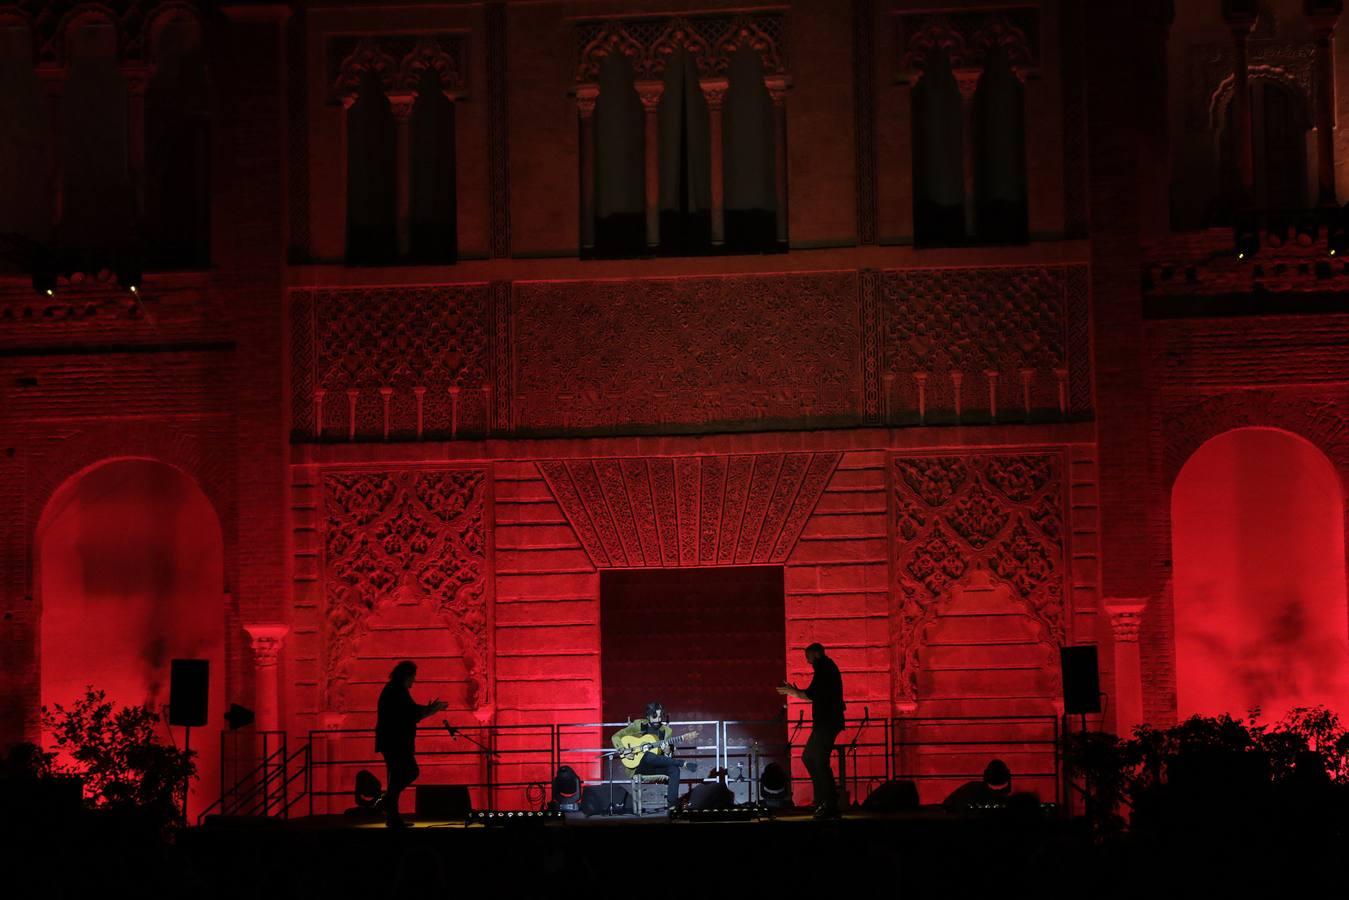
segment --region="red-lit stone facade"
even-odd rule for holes
[[[464,723],[598,722],[600,572],[614,567],[784,566],[789,677],[805,676],[801,647],[822,640],[843,668],[850,703],[876,716],[1054,714],[1060,694],[1057,646],[1098,643],[1109,725],[1172,720],[1177,710],[1171,603],[1170,494],[1182,465],[1205,440],[1236,427],[1273,427],[1305,437],[1349,476],[1349,310],[1336,301],[1348,276],[1319,242],[1233,258],[1231,227],[1198,228],[1178,212],[1204,204],[1202,147],[1213,150],[1233,88],[1234,47],[1249,41],[1248,78],[1317,99],[1315,27],[1298,2],[1270,3],[1243,35],[1210,3],[950,3],[948,11],[902,0],[804,0],[767,7],[609,2],[403,4],[70,2],[0,4],[0,26],[32,33],[34,84],[59,108],[69,29],[111,27],[127,91],[153,75],[156,27],[170,15],[199,23],[209,90],[210,266],[147,271],[136,297],[93,279],[40,296],[15,270],[0,281],[0,741],[36,734],[44,599],[35,560],[49,501],[62,485],[109,458],[157,459],[190,475],[213,504],[222,530],[226,695],[299,737],[316,728],[367,727],[391,659],[421,659],[421,679]],[[936,55],[944,56],[972,123],[984,65],[1007,65],[1022,106],[1024,243],[915,246],[917,94]],[[660,105],[672,59],[683,59],[717,136],[733,59],[758,54],[775,253],[729,253],[731,185],[713,176],[708,252],[675,256],[653,244],[663,186]],[[393,253],[417,240],[417,91],[433,77],[453,109],[454,263],[346,266],[355,118],[370,90],[388,98]],[[642,107],[633,182],[651,253],[604,256],[596,247],[596,154],[604,158],[602,66],[622,56]],[[1308,137],[1308,209],[1317,195],[1318,152],[1331,152],[1331,186],[1349,179],[1343,129],[1327,142]],[[984,158],[967,146],[952,183],[979,186]],[[1335,77],[1349,70],[1344,41],[1333,43]],[[1349,116],[1349,90],[1338,90],[1328,114]],[[732,171],[715,143],[707,172]],[[127,167],[150,165],[133,139]],[[146,127],[133,101],[126,128]]]

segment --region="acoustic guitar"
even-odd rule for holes
[[[636,768],[647,753],[664,754],[678,743],[695,738],[699,735],[699,730],[692,730],[665,740],[658,739],[655,735],[625,735],[619,739],[622,746],[619,758],[624,767],[631,770]]]

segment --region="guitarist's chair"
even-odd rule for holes
[[[666,785],[669,777],[662,775],[637,774],[633,772],[632,777],[632,793],[635,814],[639,816],[644,814],[643,786],[650,784]]]

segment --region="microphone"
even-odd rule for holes
[[[451,737],[458,737],[458,729],[450,724],[447,720],[442,720],[442,723]]]

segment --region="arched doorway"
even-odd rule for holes
[[[41,703],[70,704],[91,684],[117,705],[146,704],[159,711],[168,704],[170,659],[201,658],[210,660],[210,695],[207,727],[193,730],[199,775],[188,800],[191,817],[219,796],[219,723],[224,711],[224,625],[222,532],[214,509],[195,482],[176,468],[151,459],[121,459],[104,462],[71,478],[52,497],[39,524],[36,540],[41,611]],[[182,729],[169,730],[166,715],[160,738],[183,744]]]
[[[1172,491],[1172,524],[1177,695],[1178,715],[1230,713],[1238,717],[1258,706],[1265,721],[1276,720],[1293,707],[1321,704],[1349,714],[1345,691],[1349,684],[1349,611],[1346,601],[1342,487],[1333,466],[1317,448],[1297,436],[1273,429],[1243,428],[1222,434],[1201,446],[1182,468]]]

